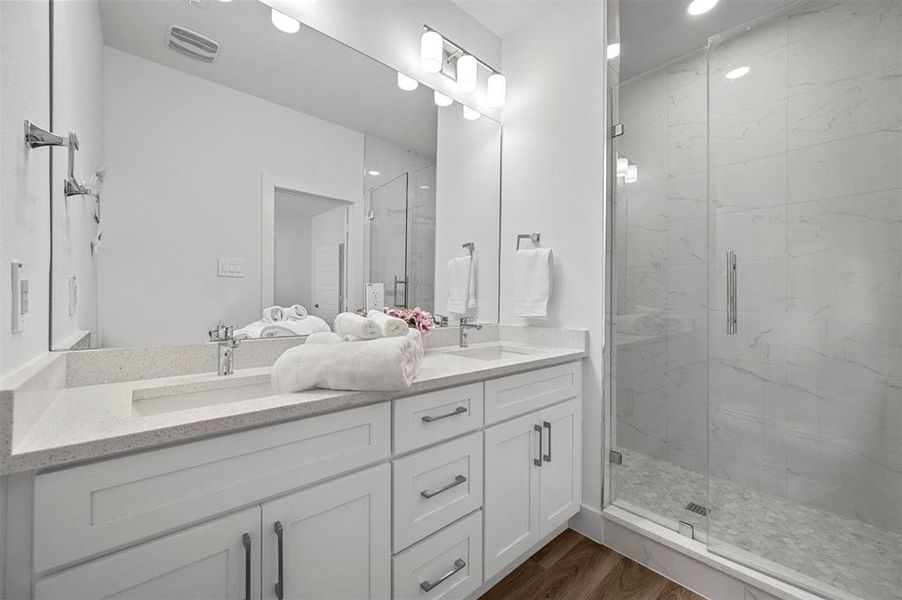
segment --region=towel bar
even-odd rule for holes
[[[528,234],[518,234],[517,239],[516,249],[519,250],[520,248],[520,241],[523,239],[529,239],[537,247],[539,243],[541,238],[541,233],[530,233]]]

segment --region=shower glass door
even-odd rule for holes
[[[902,196],[902,2],[857,0],[794,3],[790,8],[711,39],[708,48],[709,130],[709,241],[708,398],[709,549],[830,598],[853,596],[870,600],[899,600],[902,582]]]
[[[371,190],[368,219],[369,242],[370,248],[368,282],[382,282],[384,287],[386,306],[408,306],[409,282],[407,265],[408,235],[407,217],[408,213],[408,173],[404,173],[389,182]]]
[[[707,495],[706,477],[707,213],[706,184],[706,74],[704,49],[624,82],[614,90],[615,121],[623,124],[623,134],[614,139],[612,151],[617,161],[611,213],[613,239],[611,344],[614,427],[611,432],[611,448],[621,456],[620,464],[612,464],[609,499],[618,506],[701,540],[705,536]]]

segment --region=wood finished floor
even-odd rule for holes
[[[572,530],[566,530],[482,596],[480,600],[542,599],[581,600],[700,600],[704,598],[604,546],[598,544]]]

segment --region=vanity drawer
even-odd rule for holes
[[[257,429],[37,475],[34,485],[34,570],[38,573],[188,525],[383,459],[390,455],[390,406],[388,402]]]
[[[424,598],[430,600],[460,598],[467,597],[480,587],[483,581],[482,558],[482,511],[480,510],[393,557],[393,599],[404,600]],[[427,591],[424,586],[432,588]]]
[[[393,514],[394,534],[393,549],[397,552],[482,506],[483,486],[483,452],[482,431],[463,437],[394,461],[393,486]]]
[[[579,396],[582,388],[581,375],[583,366],[578,362],[551,367],[492,380],[485,382],[485,424],[490,424],[499,422],[534,411],[558,402]]]
[[[480,428],[483,424],[483,384],[482,382],[394,400],[394,452],[398,454],[447,439]]]

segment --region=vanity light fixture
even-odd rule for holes
[[[397,76],[397,84],[400,89],[404,91],[413,91],[418,88],[419,82],[416,80],[398,71]]]
[[[708,12],[714,8],[718,3],[719,0],[694,0],[687,6],[687,14],[694,16],[700,15]]]
[[[629,160],[626,158],[618,156],[616,160],[616,176],[624,177],[628,174]]]
[[[458,59],[456,68],[458,89],[463,92],[471,92],[475,90],[477,86],[477,63],[476,58],[471,55],[465,54]]]
[[[624,183],[633,183],[637,182],[638,178],[638,168],[636,164],[629,164],[627,171],[624,177]]]
[[[725,78],[732,80],[738,79],[746,75],[750,72],[750,66],[741,66],[740,67],[733,69],[726,73]]]
[[[274,26],[281,31],[287,33],[296,33],[300,30],[301,22],[273,8],[271,11],[271,21]]]
[[[505,104],[506,96],[506,77],[500,73],[493,73],[487,80],[487,96],[486,101],[488,106],[495,108],[501,107]]]
[[[463,104],[463,115],[464,119],[471,121],[477,120],[481,117],[481,113]]]
[[[449,106],[453,103],[453,99],[435,90],[434,93],[434,102],[437,106],[441,107],[445,107]]]
[[[620,56],[621,52],[621,46],[619,42],[615,43],[607,45],[606,55],[607,59],[611,60]]]
[[[441,71],[444,57],[444,40],[440,34],[430,29],[425,31],[421,37],[420,59],[422,68],[429,73],[437,73]]]

